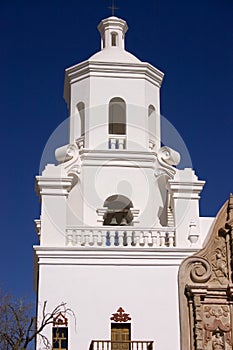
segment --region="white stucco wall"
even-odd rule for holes
[[[75,332],[74,319],[69,318],[69,349],[77,349],[88,350],[91,340],[110,340],[110,318],[120,306],[131,316],[132,340],[154,340],[155,344],[154,349],[167,350],[179,350],[179,317],[178,312],[177,261],[172,263],[160,256],[155,260],[152,253],[150,257],[147,252],[142,258],[136,258],[125,261],[124,256],[120,262],[104,257],[105,260],[84,258],[85,259],[57,259],[55,265],[51,259],[46,259],[46,264],[40,266],[39,304],[48,299],[48,308],[52,308],[63,301],[73,310],[76,316],[77,328]],[[51,329],[46,328],[46,336],[51,340]],[[45,258],[40,261],[45,264]]]

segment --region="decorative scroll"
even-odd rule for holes
[[[180,304],[181,326],[181,350],[232,350],[233,346],[233,320],[233,281],[232,276],[233,256],[232,252],[233,248],[233,196],[231,195],[229,201],[227,201],[217,216],[212,232],[206,245],[200,252],[188,258],[181,264],[179,272],[179,290]]]
[[[111,315],[113,315],[110,319],[116,322],[126,322],[132,319],[131,318],[129,315],[130,314],[125,313],[123,308],[121,307],[116,311],[118,312]]]
[[[53,320],[53,324],[54,328],[56,326],[66,326],[67,328],[68,324],[68,319],[60,312]]]

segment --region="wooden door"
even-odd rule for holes
[[[130,342],[129,344],[130,338],[130,331],[129,327],[114,327],[114,325],[111,329],[111,340],[112,344],[111,349],[114,350],[130,350]]]

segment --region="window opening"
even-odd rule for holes
[[[117,46],[117,34],[116,33],[112,33],[111,36],[111,42],[112,46]]]
[[[53,319],[52,338],[52,350],[68,350],[68,329],[67,324],[68,326],[68,321],[66,317],[60,313]]]
[[[132,202],[126,197],[122,195],[112,195],[106,199],[104,203],[104,207],[107,207],[107,211],[104,215],[104,220],[103,225],[118,226],[128,226],[132,225],[133,217],[133,215],[130,209],[131,208],[133,207]]]
[[[126,105],[124,100],[120,98],[116,97],[112,99],[111,99],[109,103],[109,134],[124,135],[126,134]]]

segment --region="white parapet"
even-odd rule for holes
[[[150,229],[127,227],[116,226],[90,227],[73,227],[71,226],[66,229],[66,246],[101,247],[139,247],[143,248],[154,247],[175,247],[175,233],[174,228],[170,227],[163,227]]]

